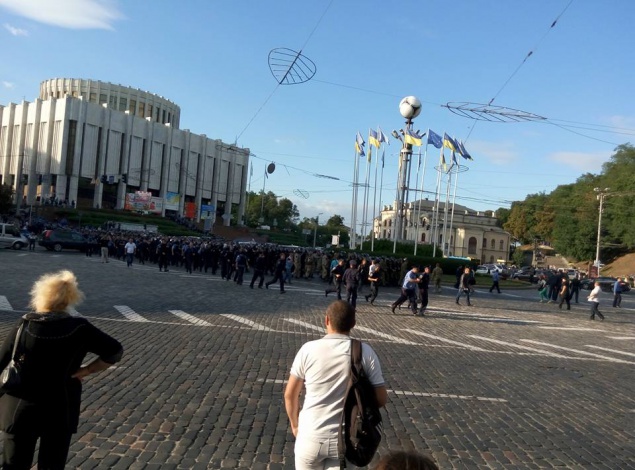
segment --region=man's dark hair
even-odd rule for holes
[[[337,300],[330,304],[327,308],[326,314],[334,330],[340,333],[347,333],[355,326],[355,309],[348,303],[341,300]]]
[[[435,462],[429,457],[425,455],[419,454],[413,451],[408,452],[402,451],[396,451],[382,457],[375,468],[375,470],[439,470]]]

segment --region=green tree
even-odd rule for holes
[[[278,227],[288,227],[292,226],[298,221],[299,213],[297,207],[293,202],[286,198],[279,198],[272,192],[270,191],[264,194],[252,192],[247,193],[248,203],[245,212],[245,221],[246,225],[253,227],[260,225],[265,225],[274,226],[274,220]],[[260,224],[261,214],[263,220]]]

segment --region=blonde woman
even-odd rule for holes
[[[10,362],[18,328],[22,325],[22,332],[18,341],[17,355],[20,359],[21,367],[20,371],[21,383],[19,388],[0,397],[0,428],[4,433],[4,469],[31,469],[36,442],[39,438],[38,468],[63,469],[66,462],[72,434],[77,432],[82,388],[81,382],[86,376],[106,369],[121,359],[123,351],[120,343],[82,318],[73,317],[66,311],[83,299],[73,272],[61,271],[56,273],[46,274],[36,281],[31,291],[31,305],[33,312],[24,315],[5,339],[0,351],[0,371]],[[82,361],[88,352],[98,356],[94,361],[82,366]]]

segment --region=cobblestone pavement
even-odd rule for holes
[[[77,274],[87,299],[76,311],[124,343],[125,357],[118,366],[85,381],[80,429],[72,445],[68,468],[165,469],[233,468],[250,469],[293,469],[293,443],[283,405],[283,386],[296,351],[304,342],[323,336],[323,314],[333,295],[325,298],[321,280],[292,282],[284,296],[273,286],[268,290],[249,289],[248,280],[243,287],[206,274],[185,275],[179,268],[163,274],[153,265],[127,267],[116,259],[105,265],[80,253],[19,252],[1,250],[0,255],[0,334],[2,338],[26,308],[31,283],[42,273],[68,267]],[[478,285],[473,307],[455,305],[452,287],[430,297],[430,312],[425,318],[410,316],[405,309],[391,315],[389,304],[397,298],[396,289],[382,289],[374,307],[359,297],[358,324],[352,335],[370,342],[379,355],[389,391],[389,402],[383,413],[385,434],[379,454],[392,449],[414,449],[432,454],[443,469],[635,468],[635,294],[625,294],[622,309],[611,309],[609,295],[604,293],[600,308],[607,320],[589,322],[585,292],[569,312],[554,305],[538,303],[536,290],[519,290],[493,294]]]

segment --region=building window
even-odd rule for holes
[[[119,105],[119,111],[125,111],[127,108],[127,98],[120,98]]]
[[[135,115],[136,109],[136,101],[134,100],[130,100],[130,104],[128,110],[131,115]]]
[[[166,109],[162,110],[162,123],[166,123],[166,110],[164,110]]]
[[[106,103],[107,103],[107,95],[105,94],[100,94],[99,99],[99,104],[102,105]]]
[[[500,240],[500,245],[499,243],[500,249],[499,247],[500,251],[502,251],[504,250],[504,241],[502,240]]]
[[[487,239],[485,238],[483,238],[483,241],[482,248],[486,249],[487,247]]]
[[[143,118],[145,118],[145,103],[140,102],[139,105],[138,115]]]
[[[492,250],[494,250],[496,245],[495,246],[495,241],[493,238],[491,241],[491,246],[490,246]]]
[[[477,239],[474,237],[470,237],[468,241],[468,254],[476,254],[477,246]]]
[[[115,96],[110,96],[109,99],[109,108],[115,110],[117,109],[117,97]]]
[[[153,106],[149,104],[147,105],[147,109],[145,117],[148,117],[152,118],[153,114]]]
[[[426,236],[425,232],[424,234],[423,232],[421,235],[421,242],[425,242]]]
[[[489,263],[492,264],[494,263],[494,256],[492,255],[491,254]]]
[[[392,219],[389,219],[389,225],[387,226],[391,227],[392,225]]]

